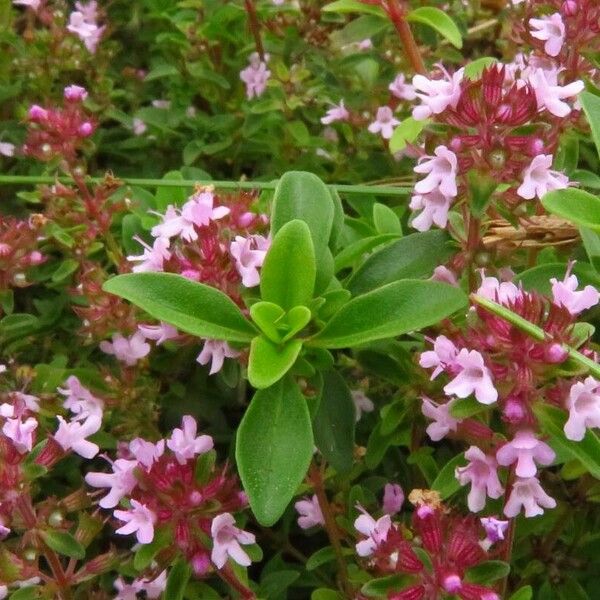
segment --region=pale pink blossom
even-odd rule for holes
[[[396,98],[410,101],[415,99],[416,95],[415,88],[410,84],[406,83],[406,79],[404,74],[400,73],[396,77],[388,87],[389,90]]]
[[[196,455],[205,453],[211,450],[214,445],[212,437],[205,435],[197,436],[197,424],[194,418],[189,415],[185,415],[182,419],[182,429],[175,428],[166,443],[168,448],[174,453],[177,460],[182,465],[186,463],[188,459],[193,459]]]
[[[134,135],[139,136],[144,134],[147,130],[147,126],[145,122],[141,119],[135,116],[132,121],[132,128]]]
[[[456,357],[455,364],[461,369],[455,378],[444,387],[445,394],[454,395],[460,398],[465,398],[473,394],[478,401],[483,404],[490,404],[495,403],[498,397],[498,393],[493,384],[490,371],[485,365],[483,357],[479,352],[474,350],[470,351],[463,348]]]
[[[544,512],[543,508],[554,508],[557,502],[544,491],[536,477],[532,477],[525,479],[517,478],[514,482],[510,496],[504,508],[504,513],[507,517],[512,518],[517,516],[522,508],[528,518],[543,514]]]
[[[456,108],[461,92],[461,87],[460,85],[464,75],[464,70],[462,67],[451,76],[444,70],[444,79],[429,79],[422,75],[415,75],[412,82],[416,96],[420,99],[421,104],[413,109],[412,115],[415,120],[424,120],[435,114],[440,114],[449,107]]]
[[[113,508],[119,503],[121,499],[127,495],[133,490],[137,483],[134,473],[135,468],[139,466],[137,460],[117,459],[112,464],[113,473],[91,472],[85,475],[85,480],[88,485],[99,488],[109,488],[109,493],[99,501],[99,505],[103,508]]]
[[[583,311],[595,306],[600,300],[600,295],[598,291],[594,286],[590,285],[585,286],[582,290],[577,291],[578,284],[578,278],[574,275],[570,274],[571,268],[570,266],[563,280],[559,281],[555,278],[550,279],[554,304],[564,307],[572,315],[577,315]]]
[[[500,498],[504,491],[497,474],[497,463],[493,456],[486,455],[481,449],[476,446],[471,446],[465,453],[465,457],[470,463],[464,467],[457,467],[455,473],[457,479],[461,485],[471,484],[471,488],[468,496],[468,506],[470,511],[474,512],[478,512],[485,507],[486,497],[494,499]]]
[[[155,578],[151,580],[149,579],[137,579],[132,582],[132,585],[136,588],[138,592],[144,592],[147,599],[151,600],[155,600],[161,597],[166,588],[167,580],[167,570],[165,569]]]
[[[437,190],[446,197],[451,198],[455,197],[458,193],[456,179],[457,174],[458,160],[456,154],[445,146],[441,145],[434,150],[434,156],[427,156],[420,158],[418,163],[413,170],[418,174],[428,174],[424,179],[416,183],[414,189],[417,194],[428,194]]]
[[[571,386],[568,397],[566,401],[566,407],[569,411],[569,417],[564,427],[565,436],[570,440],[577,441],[581,441],[584,437],[587,429],[596,427],[600,427],[600,383],[594,378],[589,376],[582,382],[576,382]]]
[[[90,0],[89,2],[85,3],[78,1],[75,2],[75,6],[76,10],[82,13],[86,21],[93,23],[97,22],[98,16],[98,6],[96,0]]]
[[[536,197],[542,199],[545,194],[554,190],[567,188],[569,183],[568,177],[562,173],[551,169],[553,158],[551,154],[546,155],[540,154],[533,158],[531,164],[523,171],[523,182],[517,190],[517,194],[524,199],[532,199]]]
[[[146,506],[134,499],[130,499],[131,508],[128,510],[115,510],[113,513],[114,517],[126,523],[116,531],[117,534],[126,535],[135,533],[137,540],[140,544],[149,544],[154,539],[154,524],[156,521],[156,514]]]
[[[165,446],[165,440],[160,440],[156,443],[149,442],[141,438],[136,438],[129,442],[129,449],[134,458],[147,469],[150,469],[154,463],[164,454]]]
[[[210,361],[211,365],[209,372],[211,375],[220,371],[223,366],[225,358],[235,358],[239,356],[240,352],[231,347],[227,342],[220,340],[206,339],[202,349],[196,360],[200,365],[207,365]]]
[[[138,329],[144,336],[146,339],[155,341],[158,346],[169,340],[176,339],[179,335],[177,329],[171,325],[163,322],[159,323],[161,324],[155,325],[138,324]]]
[[[77,85],[70,85],[64,88],[64,98],[69,101],[75,102],[79,102],[83,101],[88,97],[88,93],[85,88]]]
[[[154,240],[152,248],[138,236],[134,236],[134,239],[143,246],[144,250],[141,255],[130,255],[126,257],[128,261],[141,263],[134,266],[132,272],[161,272],[164,268],[164,261],[171,259],[171,253],[168,249],[170,245],[170,240],[165,237],[158,237]]]
[[[117,593],[113,600],[137,600],[137,593],[139,590],[138,586],[133,581],[131,584],[126,582],[122,577],[119,577],[115,580],[113,585]]]
[[[439,335],[434,341],[433,350],[422,352],[420,356],[419,363],[422,368],[434,368],[430,379],[433,380],[446,369],[450,369],[454,366],[456,358],[459,352],[453,342],[444,335]]]
[[[68,31],[76,35],[82,41],[89,52],[93,54],[96,52],[97,46],[103,34],[105,27],[99,27],[95,22],[86,19],[86,15],[80,11],[75,11],[70,14],[67,27]]]
[[[102,420],[100,416],[94,415],[88,417],[85,421],[73,421],[69,422],[65,421],[63,417],[57,416],[59,422],[59,426],[53,437],[57,443],[61,446],[64,451],[71,450],[84,458],[91,459],[100,451],[98,445],[85,439],[98,432],[101,426]]]
[[[450,412],[452,406],[456,403],[455,399],[443,404],[435,404],[427,397],[423,395],[421,410],[423,415],[434,421],[426,427],[426,432],[432,441],[439,441],[445,437],[450,431],[456,431],[459,424],[460,420],[453,417]]]
[[[325,116],[321,118],[321,124],[328,125],[334,122],[341,121],[346,121],[350,115],[348,111],[344,105],[344,100],[342,99],[339,104],[331,107],[327,112]]]
[[[357,48],[362,51],[364,51],[369,50],[373,48],[373,44],[370,38],[365,38],[357,43]]]
[[[368,127],[368,132],[375,134],[380,134],[383,139],[389,140],[392,136],[395,127],[400,124],[399,120],[395,118],[392,109],[388,106],[382,106],[377,109],[375,121],[372,122]]]
[[[481,284],[476,293],[480,296],[501,304],[509,304],[522,297],[523,293],[521,288],[509,281],[500,282],[497,278],[482,276]]]
[[[257,286],[260,282],[260,275],[258,270],[263,264],[268,249],[270,245],[270,240],[260,235],[251,235],[247,237],[236,236],[230,245],[230,252],[235,261],[235,265],[242,279],[242,284],[248,288]]]
[[[103,413],[104,404],[102,400],[94,396],[88,389],[84,387],[76,376],[70,375],[66,381],[66,387],[57,389],[58,392],[66,397],[63,403],[63,407],[69,410],[76,416],[74,420],[84,420],[91,416],[102,417]]]
[[[152,100],[151,105],[155,108],[162,110],[169,110],[171,107],[171,102],[170,100],[160,99],[154,99],[156,100]]]
[[[25,416],[27,412],[39,412],[39,398],[33,395],[23,393],[19,391],[9,393],[9,397],[12,401],[12,404],[8,403],[4,403],[0,405],[0,416],[7,417],[21,417]]]
[[[486,532],[487,540],[492,543],[495,543],[505,539],[505,534],[509,525],[509,521],[501,520],[494,517],[484,517],[479,520]]]
[[[538,68],[529,70],[528,79],[535,92],[539,111],[545,109],[552,114],[558,117],[565,117],[569,115],[571,111],[571,106],[564,100],[575,97],[584,89],[584,83],[580,80],[575,81],[563,86],[558,84],[558,78],[559,70],[555,68],[551,69],[545,69]]]
[[[325,524],[324,518],[316,494],[311,497],[307,497],[296,502],[294,506],[299,515],[298,520],[298,525],[303,529],[308,529],[317,526],[321,526]]]
[[[376,521],[372,516],[362,509],[362,514],[354,521],[354,526],[357,531],[367,537],[356,544],[356,551],[359,556],[364,557],[372,555],[380,544],[384,543],[387,539],[388,534],[392,526],[391,518],[389,514],[384,515]]]
[[[219,570],[224,567],[229,557],[242,566],[250,566],[251,560],[247,553],[242,549],[241,545],[250,545],[255,543],[255,535],[245,531],[235,526],[235,518],[229,513],[223,513],[213,518],[211,526],[211,534],[213,542],[213,548],[211,554],[211,560]]]
[[[261,60],[260,56],[255,51],[249,58],[249,65],[240,72],[240,78],[246,86],[246,94],[248,99],[250,99],[261,96],[264,92],[266,88],[267,82],[271,74],[267,67],[266,61],[268,57],[265,57],[265,61]]]
[[[31,451],[33,446],[34,438],[34,433],[38,426],[37,420],[33,417],[29,417],[24,421],[19,418],[7,418],[2,428],[3,434],[12,441],[14,446],[19,453],[23,454]]]
[[[544,47],[545,53],[552,57],[556,57],[560,52],[565,41],[566,29],[561,14],[557,12],[550,15],[547,15],[540,18],[533,18],[528,21],[532,29],[530,31],[532,37],[540,40],[545,41]]]
[[[421,232],[428,231],[434,224],[442,229],[446,227],[448,220],[448,215],[452,199],[444,195],[438,190],[434,190],[426,194],[417,194],[412,196],[409,207],[412,211],[421,211],[419,215],[412,219],[411,226]]]
[[[430,278],[432,281],[436,281],[446,283],[454,286],[458,286],[458,281],[455,273],[446,267],[441,265],[434,269],[432,277]]]
[[[536,464],[547,465],[551,464],[555,457],[555,453],[549,445],[539,440],[531,430],[519,430],[511,441],[503,445],[496,453],[496,459],[499,464],[503,466],[508,466],[516,462],[516,467],[515,472],[518,477],[527,478],[535,476],[537,472]]]
[[[25,6],[30,8],[36,12],[39,8],[41,4],[41,0],[12,0],[13,5],[20,6]]]
[[[148,355],[151,349],[150,345],[146,342],[143,334],[138,331],[128,338],[125,337],[119,333],[112,335],[112,342],[102,341],[99,346],[101,350],[107,354],[114,355],[119,361],[123,362],[128,366],[133,366],[141,359]]]
[[[357,423],[360,420],[364,412],[365,413],[369,413],[373,411],[375,407],[371,399],[366,396],[362,390],[352,390],[351,393],[352,398],[355,408],[355,419]]]
[[[15,145],[7,142],[0,142],[0,155],[2,155],[8,157],[13,157],[15,153]]]
[[[397,484],[388,483],[384,486],[383,505],[383,512],[389,515],[393,515],[399,512],[401,509],[405,499],[405,495],[401,486]]]

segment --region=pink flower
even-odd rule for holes
[[[7,142],[0,142],[0,155],[7,156],[5,157],[10,157],[14,156],[15,150],[15,145]]]
[[[167,580],[167,571],[165,568],[154,580],[144,579],[137,579],[132,582],[132,585],[136,588],[138,592],[145,592],[146,598],[153,600],[160,598],[162,593],[165,592]]]
[[[169,340],[176,339],[179,335],[177,329],[171,325],[163,322],[157,325],[148,325],[142,324],[138,325],[138,330],[143,334],[145,338],[154,341],[159,345],[164,343]]]
[[[434,156],[428,156],[422,157],[417,165],[414,169],[415,173],[427,174],[426,178],[416,183],[414,189],[417,194],[428,194],[434,191],[438,191],[446,197],[453,198],[458,194],[456,180],[458,160],[456,154],[445,146],[441,145],[434,150]]]
[[[371,399],[366,396],[362,390],[352,390],[351,393],[352,398],[355,408],[355,419],[357,423],[361,418],[363,413],[371,413],[374,409],[374,404]]]
[[[520,430],[515,435],[513,440],[503,445],[496,453],[496,458],[499,464],[503,466],[509,466],[515,462],[517,463],[515,472],[518,477],[527,478],[535,476],[537,470],[536,463],[543,465],[547,465],[551,464],[555,457],[555,453],[549,445],[537,439],[532,431],[528,430]]]
[[[392,109],[388,106],[382,106],[377,109],[375,121],[368,126],[368,131],[374,134],[380,133],[383,139],[387,140],[391,138],[395,127],[400,124],[400,121],[394,117]]]
[[[260,276],[258,270],[263,264],[268,249],[270,245],[270,240],[260,235],[251,235],[246,238],[241,236],[236,236],[230,245],[230,253],[235,260],[235,264],[238,271],[242,278],[242,284],[248,288],[257,286],[260,282]]]
[[[480,521],[486,532],[487,540],[492,543],[494,543],[505,539],[505,534],[509,524],[509,521],[499,520],[494,517],[482,517]]]
[[[445,393],[458,396],[460,398],[465,398],[473,394],[480,403],[485,404],[490,404],[495,403],[498,397],[498,393],[493,384],[490,371],[485,365],[483,357],[479,352],[474,350],[470,351],[463,348],[459,353],[456,358],[455,364],[461,369],[457,376],[449,383],[444,388]]]
[[[248,99],[261,96],[266,89],[266,85],[271,73],[267,68],[266,62],[261,60],[259,55],[255,51],[249,58],[249,65],[240,72],[240,79],[246,84],[246,94]]]
[[[206,226],[212,221],[221,219],[230,213],[230,209],[224,206],[220,206],[214,207],[214,195],[211,191],[203,190],[193,194],[183,206],[181,212],[182,217],[187,221],[192,223],[198,227]]]
[[[37,11],[39,8],[41,4],[41,0],[12,0],[13,5],[17,5],[24,6],[28,7],[35,11]]]
[[[388,483],[384,486],[383,505],[383,512],[389,515],[394,515],[400,511],[404,502],[405,496],[401,486],[397,484]]]
[[[23,421],[19,418],[7,418],[2,429],[3,434],[8,438],[12,440],[14,446],[19,453],[23,454],[32,450],[34,439],[34,432],[37,428],[38,424],[37,419],[30,417]]]
[[[84,422],[78,421],[66,422],[61,416],[57,416],[59,423],[59,427],[54,436],[55,441],[66,451],[71,450],[83,457],[89,459],[93,458],[99,451],[98,445],[85,439],[87,437],[99,431],[101,424],[101,417],[96,415],[88,417]]]
[[[250,566],[251,560],[247,553],[242,549],[241,545],[249,545],[255,543],[255,535],[250,533],[236,527],[234,517],[229,513],[223,513],[213,518],[211,526],[211,534],[213,541],[213,548],[211,554],[211,559],[217,568],[220,569],[224,567],[227,561],[228,556],[241,566]]]
[[[112,338],[112,342],[104,341],[100,342],[100,349],[107,354],[112,354],[119,360],[123,362],[128,366],[133,366],[140,359],[148,355],[151,349],[150,345],[146,342],[143,334],[138,331],[128,338],[126,338],[119,333],[114,334]]]
[[[464,74],[464,70],[462,67],[451,76],[444,70],[444,79],[429,79],[422,75],[415,75],[412,82],[416,92],[416,96],[421,100],[421,104],[413,109],[412,117],[416,120],[424,120],[435,114],[440,114],[449,107],[456,108],[461,92],[461,83]]]
[[[504,508],[504,513],[507,517],[512,518],[518,515],[522,506],[526,517],[530,518],[544,513],[543,508],[554,508],[557,502],[547,494],[542,488],[536,476],[525,479],[518,479],[514,482],[510,496]]]
[[[131,453],[139,463],[143,465],[146,469],[150,469],[154,463],[164,454],[165,444],[165,440],[160,440],[156,443],[149,442],[141,438],[134,438],[129,444],[129,449]]]
[[[342,99],[339,104],[331,107],[327,112],[325,116],[321,118],[321,124],[328,125],[337,121],[346,121],[350,115],[348,111],[344,105],[344,100]]]
[[[396,98],[410,101],[415,99],[417,96],[414,87],[411,85],[406,83],[405,75],[401,73],[396,76],[393,82],[389,84],[388,89]]]
[[[208,374],[214,374],[220,371],[223,366],[225,358],[235,358],[239,356],[240,352],[230,347],[226,341],[206,339],[203,348],[196,360],[200,365],[207,365],[210,361],[211,367]]]
[[[66,381],[66,387],[57,389],[58,392],[67,397],[63,403],[63,407],[69,410],[76,415],[75,420],[84,420],[91,416],[96,416],[101,418],[103,414],[103,401],[95,396],[86,388],[82,385],[76,376],[70,376]]]
[[[439,190],[435,190],[427,194],[417,194],[412,197],[409,205],[410,209],[414,211],[421,210],[420,214],[411,221],[411,226],[421,232],[428,231],[434,224],[442,229],[446,227],[448,220],[448,213],[452,199],[443,195]]]
[[[455,363],[456,358],[459,352],[453,342],[443,335],[439,335],[434,342],[433,350],[421,353],[419,361],[420,366],[424,368],[435,368],[431,376],[431,380],[433,380],[446,369],[452,367]]]
[[[449,285],[458,286],[458,281],[454,272],[442,265],[440,265],[434,269],[432,277],[430,279],[433,281],[437,281],[449,284]]]
[[[482,450],[475,446],[471,446],[465,453],[465,457],[470,463],[464,467],[457,467],[455,474],[457,479],[462,486],[471,483],[471,487],[468,497],[468,508],[473,512],[478,512],[484,508],[487,496],[494,499],[501,497],[504,491],[497,474],[497,463],[493,456],[487,456]]]
[[[125,582],[122,577],[118,577],[114,582],[114,587],[117,591],[117,595],[115,596],[113,600],[137,600],[137,593],[139,590],[138,586],[133,582],[130,584]]]
[[[127,256],[127,260],[141,263],[133,267],[133,272],[161,272],[164,268],[164,261],[171,259],[171,253],[168,249],[170,245],[170,240],[165,237],[159,237],[154,240],[152,248],[137,236],[134,236],[134,239],[142,245],[144,250],[142,255],[133,255]]]
[[[364,557],[372,555],[380,544],[384,543],[387,539],[388,532],[392,527],[391,519],[389,514],[384,515],[376,521],[372,516],[362,509],[362,514],[355,521],[354,526],[357,531],[367,537],[356,544],[356,551],[359,556]]]
[[[423,415],[434,420],[427,427],[426,432],[432,441],[439,441],[445,437],[450,431],[456,431],[460,421],[450,415],[450,410],[457,400],[451,400],[444,404],[435,404],[428,398],[424,396],[422,399],[422,405],[421,410]]]
[[[192,459],[198,454],[202,454],[210,451],[213,447],[213,438],[207,435],[196,436],[197,430],[197,425],[195,420],[191,415],[187,415],[182,418],[182,429],[175,428],[172,433],[171,437],[167,440],[167,447],[174,453],[177,460],[181,465],[185,464],[187,460]]]
[[[373,44],[370,38],[365,38],[357,43],[357,48],[362,51],[364,51],[369,50],[373,48]]]
[[[42,107],[38,105],[34,104],[29,108],[28,113],[28,117],[31,121],[38,122],[43,122],[48,118],[49,114],[47,110]]]
[[[478,295],[501,304],[508,304],[522,297],[522,290],[513,283],[508,281],[504,282],[500,282],[497,278],[484,276],[480,286],[476,292]]]
[[[545,155],[541,154],[533,158],[531,164],[523,171],[523,182],[517,191],[518,195],[525,199],[532,199],[537,196],[540,200],[547,192],[555,190],[567,188],[569,183],[568,177],[561,173],[551,169],[553,158],[551,154]]]
[[[104,31],[104,27],[100,27],[94,22],[88,21],[83,13],[79,11],[75,11],[70,14],[68,26],[67,27],[68,31],[76,35],[82,41],[89,52],[93,54],[95,53],[99,42]]]
[[[134,135],[138,136],[142,135],[146,132],[147,126],[145,122],[141,119],[135,116],[132,121],[132,128]]]
[[[110,488],[109,492],[105,497],[100,500],[99,505],[103,508],[112,508],[116,506],[122,498],[128,494],[133,490],[137,483],[134,473],[134,469],[138,466],[138,462],[135,460],[117,459],[112,465],[113,473],[90,472],[85,477],[85,482],[93,487],[104,488]]]
[[[140,544],[149,544],[154,539],[154,524],[156,521],[156,515],[145,505],[133,499],[130,501],[131,509],[127,510],[114,510],[114,517],[126,523],[125,525],[116,530],[116,534],[126,535],[136,533],[136,538]]]
[[[85,88],[77,85],[71,85],[64,88],[64,98],[69,101],[75,102],[79,102],[83,101],[88,97],[88,93]]]
[[[560,13],[557,12],[538,19],[533,18],[528,21],[532,28],[530,32],[533,37],[540,40],[545,41],[544,49],[547,54],[552,57],[557,57],[561,50],[565,40],[566,30]]]
[[[559,71],[556,69],[544,69],[538,68],[532,70],[528,77],[529,82],[535,91],[537,103],[540,110],[545,109],[552,114],[559,117],[565,117],[569,115],[571,111],[570,105],[563,100],[577,96],[584,88],[584,81],[578,80],[564,86],[558,85],[558,75]]]
[[[319,525],[321,526],[325,524],[324,518],[316,495],[314,495],[310,498],[305,498],[296,502],[294,506],[299,515],[298,520],[298,525],[303,529],[307,529]]]
[[[589,376],[582,382],[578,382],[572,385],[570,389],[569,396],[566,402],[566,406],[569,411],[569,417],[564,427],[565,436],[570,440],[579,441],[583,440],[587,428],[600,427],[600,383],[594,378]]]
[[[577,315],[583,311],[596,305],[600,300],[600,295],[597,289],[591,285],[585,286],[583,290],[577,291],[578,284],[578,280],[576,276],[570,274],[571,268],[570,266],[562,282],[554,278],[551,279],[553,299],[554,304],[566,308],[571,315]]]
[[[171,101],[162,99],[154,99],[156,100],[152,100],[151,105],[155,108],[162,110],[169,110],[171,107]]]

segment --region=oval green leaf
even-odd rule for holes
[[[548,211],[561,217],[579,226],[586,227],[600,232],[600,198],[580,189],[572,188],[551,191],[542,198],[542,203]]]
[[[456,24],[447,13],[437,8],[431,7],[420,7],[411,11],[407,16],[407,21],[412,22],[421,23],[430,26],[457,48],[462,48],[462,36]]]
[[[73,535],[65,531],[52,530],[48,531],[42,531],[41,534],[44,541],[51,549],[62,555],[72,558],[80,560],[85,558],[85,549],[82,544],[75,539]]]
[[[302,347],[302,342],[298,340],[291,340],[282,344],[276,344],[262,335],[254,338],[251,343],[248,370],[248,379],[251,385],[258,389],[268,388],[282,378],[294,364]]]

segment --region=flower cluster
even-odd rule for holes
[[[590,376],[584,381],[569,381],[557,376],[557,366],[565,363],[568,357],[565,345],[570,344],[591,357],[593,353],[586,345],[588,339],[577,337],[577,317],[581,312],[598,304],[600,295],[591,285],[579,290],[577,277],[567,272],[562,282],[552,278],[552,298],[547,298],[536,292],[529,292],[509,281],[500,282],[494,277],[484,277],[477,294],[504,306],[543,330],[545,338],[539,341],[478,304],[466,330],[461,331],[454,328],[432,340],[434,349],[421,353],[420,366],[432,370],[432,381],[443,373],[448,377],[443,389],[446,400],[437,404],[427,397],[423,399],[423,414],[434,421],[426,429],[432,440],[437,441],[449,434],[476,441],[465,453],[469,465],[457,469],[456,476],[462,485],[472,485],[467,502],[471,511],[478,512],[485,508],[486,497],[498,499],[506,492],[496,472],[499,466],[510,467],[516,478],[508,483],[508,499],[504,507],[505,516],[514,517],[523,509],[528,517],[543,513],[543,508],[555,507],[555,501],[544,492],[537,477],[539,465],[549,465],[555,460],[555,452],[536,433],[539,427],[536,411],[538,406],[549,401],[570,413],[563,431],[569,440],[581,440],[587,427],[596,427],[600,421],[599,382]],[[453,416],[457,402],[472,397],[482,405],[497,407],[507,430],[508,442],[497,436],[483,423],[473,418],[460,419]]]
[[[91,54],[94,54],[107,26],[98,26],[98,8],[96,0],[91,0],[87,3],[79,2],[75,2],[75,11],[71,12],[67,28],[69,32],[77,36]]]

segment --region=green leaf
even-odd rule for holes
[[[85,549],[82,544],[77,541],[70,532],[54,530],[50,530],[46,531],[42,531],[41,534],[44,541],[51,549],[59,553],[59,554],[80,560],[85,558]]]
[[[279,305],[268,302],[261,301],[252,305],[250,309],[250,313],[253,321],[268,338],[275,343],[281,343],[281,335],[277,328],[276,322],[284,316],[285,312]]]
[[[324,382],[321,400],[313,424],[315,443],[325,458],[338,472],[344,473],[352,469],[353,461],[356,410],[351,393],[343,377],[337,371],[329,371],[323,375]]]
[[[593,477],[600,479],[600,440],[594,431],[588,430],[583,440],[579,442],[568,440],[565,435],[563,428],[566,421],[566,416],[565,411],[549,405],[541,404],[534,406],[534,411],[541,424],[543,431],[550,437],[550,445],[559,450],[571,458],[579,460]]]
[[[531,586],[524,586],[511,595],[510,600],[531,600],[533,596],[533,591]]]
[[[380,203],[375,203],[373,206],[373,219],[376,231],[380,234],[386,234],[390,233],[402,235],[402,227],[399,218],[393,210],[385,205]]]
[[[315,569],[322,565],[335,560],[336,558],[336,553],[332,546],[327,546],[318,550],[309,557],[305,564],[306,570],[310,571]]]
[[[579,226],[588,228],[596,231],[600,231],[600,199],[586,191],[574,188],[568,188],[551,191],[542,198],[542,203],[546,210],[563,218]]]
[[[592,135],[598,152],[600,156],[600,97],[587,91],[583,91],[578,97],[581,104],[586,115],[592,131]]]
[[[585,250],[592,266],[597,273],[600,273],[600,234],[584,227],[580,228],[580,233]]]
[[[41,591],[42,591],[39,586],[27,586],[18,589],[11,593],[9,600],[36,600],[42,598]]]
[[[434,230],[428,232],[411,234],[387,245],[373,253],[356,271],[349,281],[347,287],[354,297],[360,295],[392,282],[407,278],[429,277],[437,266],[444,263],[447,258],[454,252],[447,244],[448,238],[446,232]]]
[[[466,577],[469,582],[480,584],[490,584],[498,580],[506,577],[510,572],[510,565],[504,561],[496,560],[489,560],[473,567],[468,570]]]
[[[414,143],[424,128],[429,124],[429,120],[416,120],[412,117],[406,117],[394,130],[392,136],[389,141],[389,149],[392,154],[394,154],[404,149],[409,144]]]
[[[276,233],[271,246],[267,253],[261,272],[260,288],[262,299],[280,306],[286,311],[300,305],[308,306],[313,296],[316,273],[315,254],[309,228],[304,221],[296,219],[288,222]]]
[[[188,582],[191,576],[191,569],[186,560],[179,558],[172,567],[168,575],[164,597],[170,600],[182,600]]]
[[[140,544],[138,549],[135,553],[133,562],[135,570],[141,571],[147,568],[152,562],[157,554],[172,541],[172,532],[167,528],[163,528],[161,529],[155,529],[155,534],[153,540],[148,544]]]
[[[335,256],[334,263],[334,270],[336,273],[343,269],[351,266],[368,252],[385,243],[398,239],[399,234],[383,234],[364,238],[349,244],[345,247]]]
[[[492,178],[485,174],[481,173],[472,168],[467,174],[471,196],[471,201],[470,206],[472,214],[479,218],[485,213],[493,194],[499,184]]]
[[[462,37],[460,31],[455,23],[447,13],[439,9],[432,7],[422,7],[414,9],[407,14],[406,21],[420,23],[430,26],[457,48],[462,48]]]
[[[490,407],[490,406],[480,403],[473,396],[462,399],[458,399],[451,405],[450,412],[451,416],[458,419],[462,419],[470,417],[486,410]]]
[[[551,295],[551,286],[550,279],[555,278],[559,280],[563,280],[567,267],[564,262],[548,263],[539,265],[526,270],[518,274],[515,278],[515,283],[521,283],[526,290],[534,290],[546,295]],[[590,285],[600,287],[600,276],[587,264],[581,261],[574,264],[571,272],[576,275],[581,286]]]
[[[323,6],[322,11],[325,12],[330,12],[339,14],[354,13],[363,13],[378,16],[387,19],[386,13],[379,7],[371,4],[365,4],[357,0],[338,0]]]
[[[238,307],[228,296],[216,289],[190,280],[182,276],[169,273],[132,273],[118,276],[107,281],[102,288],[106,291],[122,297],[134,303],[155,318],[173,325],[184,332],[201,337],[237,342],[249,342],[256,334],[255,328],[243,315]]]
[[[480,78],[484,70],[493,64],[497,63],[498,59],[494,57],[482,57],[473,61],[466,65],[464,73],[467,78],[471,80],[476,80]]]
[[[65,280],[79,268],[79,261],[72,259],[65,259],[54,272],[52,275],[51,280],[54,283],[59,283]]]
[[[456,468],[460,466],[464,466],[464,454],[460,452],[460,454],[451,459],[439,472],[436,477],[431,486],[431,489],[438,491],[442,500],[445,500],[451,496],[459,490],[461,486],[456,478],[455,473]]]
[[[270,527],[280,518],[304,478],[312,457],[314,444],[310,417],[306,402],[294,380],[285,379],[270,387],[256,392],[238,428],[236,443],[236,459],[241,479],[254,514],[261,525]]]
[[[352,299],[339,310],[316,336],[311,339],[311,344],[329,348],[343,348],[360,344],[379,339],[393,337],[429,326],[465,307],[467,302],[467,297],[459,288],[433,281],[401,280],[387,285]]]
[[[251,385],[258,389],[268,388],[282,378],[294,364],[302,347],[302,340],[291,340],[285,343],[277,344],[262,336],[256,336],[251,343],[248,370],[248,379]]]
[[[320,588],[313,591],[311,595],[311,600],[343,600],[341,593],[335,590],[324,588]]]
[[[400,590],[408,585],[411,581],[411,576],[399,574],[395,574],[371,580],[364,584],[361,589],[361,593],[368,597],[383,598],[387,598],[390,592]]]

